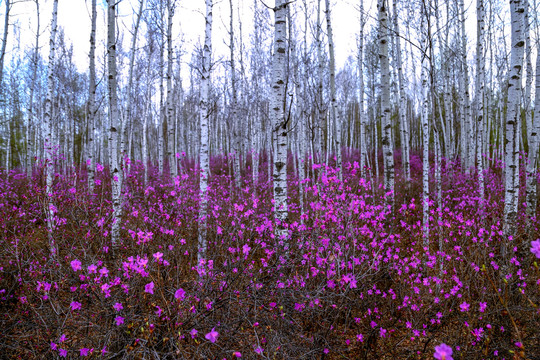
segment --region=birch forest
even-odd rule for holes
[[[538,215],[540,104],[540,4],[535,0],[80,0],[80,10],[68,13],[69,0],[0,0],[0,206],[0,359],[114,358],[118,359],[540,359],[540,219]],[[72,41],[72,31],[60,26],[67,17],[80,22],[85,41]],[[343,37],[343,28],[351,29],[351,40]]]

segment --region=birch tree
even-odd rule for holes
[[[390,119],[390,76],[388,50],[388,25],[387,4],[386,0],[378,0],[378,4],[379,38],[378,36],[379,48],[379,59],[381,66],[381,95],[382,109],[381,113],[382,121],[382,138],[383,154],[384,176],[384,186],[386,194],[386,201],[390,208],[391,213],[393,213],[394,201],[394,158],[392,132],[392,125]]]
[[[505,138],[505,191],[504,214],[504,229],[507,236],[513,235],[515,230],[518,206],[519,184],[519,143],[521,86],[521,82],[524,51],[524,37],[523,33],[524,25],[524,2],[528,0],[510,0],[511,27],[511,62],[509,71],[508,86],[508,93]],[[503,253],[505,248],[503,244]]]
[[[342,181],[343,170],[341,147],[342,128],[341,113],[338,108],[336,95],[335,74],[336,73],[335,66],[335,57],[333,35],[333,31],[331,23],[331,13],[329,0],[325,0],[326,10],[327,34],[328,38],[329,56],[330,60],[329,64],[330,70],[330,90],[331,112],[331,121],[334,123],[336,131],[335,137],[336,157],[336,167],[339,172],[339,177]]]
[[[54,0],[51,23],[51,31],[49,43],[49,56],[47,72],[47,95],[45,101],[45,109],[42,134],[44,135],[43,140],[45,161],[46,195],[47,199],[46,206],[48,234],[50,250],[52,255],[56,256],[57,251],[54,239],[53,231],[55,226],[54,222],[55,206],[53,202],[53,181],[55,146],[57,142],[54,136],[52,122],[52,106],[54,87],[54,76],[53,78],[56,49],[57,18],[58,8],[58,0]]]
[[[88,133],[87,160],[88,185],[89,193],[94,193],[95,175],[95,166],[94,162],[95,146],[94,135],[95,137],[96,93],[96,80],[95,59],[96,37],[96,23],[97,19],[96,0],[92,0],[91,11],[91,26],[90,41],[89,64],[89,92],[87,108]]]
[[[32,56],[31,65],[32,69],[30,89],[27,111],[26,124],[26,168],[27,174],[31,176],[34,162],[34,150],[33,134],[34,108],[34,94],[36,85],[39,56],[40,21],[40,13],[39,0],[35,0],[36,10],[36,34],[34,50]]]
[[[230,28],[229,30],[230,42],[229,46],[230,50],[231,85],[231,102],[230,106],[231,118],[230,120],[233,131],[232,147],[233,147],[233,170],[234,184],[238,189],[240,186],[240,157],[239,150],[240,134],[239,134],[241,126],[237,118],[237,107],[238,103],[237,90],[237,83],[235,62],[234,53],[234,16],[233,1],[229,0],[230,12]]]
[[[287,121],[284,110],[284,78],[286,46],[286,11],[287,3],[283,0],[276,0],[274,10],[275,18],[273,58],[272,63],[272,98],[270,114],[274,136],[273,183],[274,209],[274,213],[276,221],[275,232],[276,239],[281,241],[289,235],[285,224],[288,218],[287,187],[287,150],[288,138]],[[288,248],[288,243],[286,243],[284,248]]]
[[[175,0],[167,0],[167,5],[168,17],[166,38],[167,36],[167,106],[167,110],[166,114],[167,124],[167,153],[170,175],[174,178],[178,175],[178,171],[176,162],[176,158],[174,148],[175,140],[174,131],[175,127],[174,116],[173,97],[174,99],[172,82],[173,74],[173,59],[172,36],[172,31],[173,17],[175,9]]]
[[[117,0],[108,0],[108,11],[107,15],[108,23],[107,46],[108,76],[109,123],[110,121],[109,135],[110,159],[109,163],[110,167],[113,213],[112,219],[111,242],[114,252],[119,245],[120,236],[121,208],[121,196],[122,176],[118,156],[118,148],[119,136],[118,132],[119,118],[117,87],[116,43],[116,12]]]
[[[476,141],[477,147],[477,165],[479,188],[479,193],[481,201],[481,209],[483,208],[484,196],[484,185],[483,162],[483,149],[484,127],[484,93],[485,71],[484,49],[485,27],[485,12],[483,0],[477,0],[477,44],[476,65],[477,69],[476,78],[476,107],[477,137]]]
[[[540,51],[537,51],[536,63],[535,86],[535,96],[534,113],[531,126],[530,134],[527,170],[527,185],[526,190],[527,214],[530,218],[536,216],[537,198],[537,177],[539,141],[538,137],[540,132]],[[537,38],[537,49],[540,49],[540,40]]]
[[[428,57],[429,51],[430,26],[429,23],[429,5],[424,2],[422,3],[421,26],[421,68],[422,108],[421,118],[423,146],[423,169],[422,173],[423,179],[423,242],[426,252],[429,248],[429,233],[430,229],[429,220],[429,198],[430,194],[429,187],[429,148],[430,128],[428,119],[429,99],[429,86],[428,79],[430,70]]]
[[[199,153],[200,173],[200,197],[199,220],[198,249],[198,264],[207,258],[207,227],[208,187],[209,165],[209,117],[210,113],[209,108],[209,94],[212,42],[211,43],[212,27],[212,14],[213,0],[206,0],[205,35],[201,74],[201,96],[199,108],[200,126],[200,148]]]
[[[403,174],[408,184],[411,180],[411,169],[409,137],[410,137],[409,130],[409,123],[407,119],[407,96],[405,92],[405,78],[403,75],[403,63],[401,57],[401,38],[399,30],[398,16],[399,16],[397,4],[399,0],[394,0],[393,5],[394,13],[392,17],[394,25],[394,37],[395,41],[394,43],[396,47],[394,50],[395,56],[395,62],[397,69],[398,76],[399,96],[398,104],[399,110],[399,125],[401,141],[401,159],[403,170]]]
[[[366,178],[366,163],[367,155],[366,132],[366,115],[364,112],[364,71],[363,67],[364,57],[364,31],[366,15],[364,13],[364,1],[360,0],[360,27],[358,51],[358,99],[359,107],[358,111],[360,130],[360,159],[359,164],[362,178]]]

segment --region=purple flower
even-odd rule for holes
[[[257,347],[256,347],[254,351],[258,354],[262,354],[264,350],[259,346]]]
[[[540,258],[540,239],[531,242],[531,252],[538,258]]]
[[[157,252],[153,254],[153,256],[156,260],[157,261],[161,261],[159,260],[163,257],[163,253],[159,252]]]
[[[123,307],[122,303],[117,302],[117,303],[114,304],[113,307],[116,311],[119,311],[123,309]]]
[[[81,348],[80,351],[80,356],[88,356],[88,355],[90,351],[90,349],[86,348]]]
[[[59,352],[59,356],[62,357],[66,357],[67,355],[67,350],[65,349],[60,349]]]
[[[185,296],[185,291],[181,288],[179,288],[175,293],[174,295],[175,299],[184,300]]]
[[[197,336],[198,331],[196,329],[192,329],[190,332],[191,337],[194,338]]]
[[[73,260],[72,262],[71,260],[71,264],[70,262],[72,268],[74,272],[81,270],[81,262],[78,260]]]
[[[237,357],[238,358],[242,357],[242,354],[240,352],[236,351],[234,353],[233,351],[233,356]]]
[[[70,306],[72,311],[76,310],[81,309],[82,304],[79,302],[74,301],[70,303]]]
[[[434,355],[435,359],[442,360],[453,360],[452,355],[452,348],[446,344],[442,343],[441,345],[435,347],[435,351]]]
[[[124,324],[124,320],[125,318],[120,316],[116,316],[115,318],[115,322],[116,326],[120,326],[120,325]]]
[[[215,328],[212,328],[211,332],[207,333],[205,336],[206,339],[213,343],[215,343],[216,342],[219,335],[219,334],[216,330],[215,332]]]
[[[460,310],[461,312],[465,312],[469,310],[470,306],[471,305],[465,302],[464,301],[461,305],[460,303]]]
[[[50,343],[51,350],[57,350],[57,344],[53,342]]]
[[[88,270],[90,274],[98,272],[97,271],[97,266],[93,264],[92,264],[88,266]]]
[[[480,302],[479,305],[479,310],[480,312],[484,312],[487,306],[487,303],[485,302]]]
[[[145,285],[145,290],[144,290],[145,292],[150,294],[154,294],[153,290],[154,288],[154,283],[152,282],[149,283]]]

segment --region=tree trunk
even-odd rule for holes
[[[535,92],[534,114],[530,131],[530,137],[527,168],[527,186],[526,190],[527,214],[530,218],[536,216],[537,198],[537,183],[538,185],[537,177],[538,159],[539,141],[538,136],[540,132],[540,56],[540,51],[539,51],[536,58]],[[540,41],[537,41],[537,48],[540,48]]]
[[[53,231],[55,227],[54,220],[54,216],[56,209],[53,202],[53,179],[55,150],[56,140],[53,133],[52,118],[52,106],[54,87],[54,80],[53,76],[55,60],[56,46],[57,18],[58,0],[53,0],[53,9],[51,23],[50,48],[49,53],[49,61],[47,71],[47,96],[45,102],[45,111],[43,125],[43,137],[45,164],[46,190],[47,203],[46,208],[49,243],[50,249],[52,256],[56,256],[57,252],[56,246],[54,240]]]
[[[88,184],[89,193],[91,194],[94,192],[95,176],[95,166],[94,162],[95,146],[94,138],[95,134],[96,96],[96,80],[95,59],[96,37],[96,20],[97,22],[96,0],[92,0],[91,30],[90,39],[89,66],[89,95],[87,108],[88,130],[87,162]]]
[[[201,175],[200,176],[200,197],[199,220],[198,249],[198,263],[201,264],[201,261],[207,259],[207,213],[208,199],[207,195],[208,191],[209,163],[209,153],[208,149],[209,141],[209,90],[212,44],[211,40],[212,30],[212,14],[213,0],[206,0],[206,15],[205,38],[201,74],[201,90],[200,113],[200,145],[199,158]]]
[[[422,105],[422,112],[421,119],[422,123],[423,145],[423,243],[425,252],[429,251],[429,233],[430,229],[429,220],[429,197],[430,193],[429,188],[429,148],[430,128],[428,120],[429,98],[429,85],[428,80],[430,71],[428,55],[429,49],[429,11],[426,4],[423,4],[421,18],[422,22],[421,27],[422,31],[421,52],[421,67]]]
[[[120,236],[120,225],[122,212],[121,201],[122,174],[120,170],[120,166],[118,156],[118,148],[119,136],[118,132],[119,114],[117,90],[116,42],[116,0],[108,0],[108,34],[107,38],[108,58],[108,91],[110,126],[110,141],[109,145],[110,149],[110,161],[109,161],[111,180],[113,213],[112,219],[111,242],[114,254],[119,246]]]
[[[384,184],[386,201],[390,208],[391,214],[393,214],[394,202],[394,158],[393,141],[392,126],[390,118],[391,114],[390,99],[390,75],[388,51],[388,25],[387,4],[386,0],[378,0],[379,40],[379,59],[381,66],[381,97],[382,139],[383,155],[384,177]]]
[[[515,234],[518,205],[519,187],[519,134],[521,87],[521,82],[524,51],[524,38],[523,34],[524,24],[524,0],[510,0],[511,26],[512,33],[511,40],[511,63],[508,82],[508,96],[507,105],[505,143],[505,194],[504,217],[504,228],[506,236],[511,236]],[[507,247],[503,243],[503,256]]]
[[[168,131],[167,142],[168,147],[167,151],[170,175],[172,178],[176,178],[178,171],[174,148],[175,141],[174,131],[175,127],[174,120],[173,95],[172,79],[173,75],[173,60],[172,37],[172,23],[175,5],[175,0],[167,0],[168,19],[167,26],[167,115],[167,133]]]
[[[484,47],[485,29],[485,12],[483,0],[477,0],[477,44],[476,65],[477,69],[476,80],[476,99],[477,145],[477,165],[480,201],[480,211],[483,212],[484,200],[483,148],[484,128],[484,94],[485,72]]]
[[[342,155],[341,151],[342,125],[341,112],[338,108],[336,95],[335,74],[335,58],[334,49],[333,32],[331,24],[330,0],[325,0],[327,29],[330,64],[329,62],[330,69],[330,79],[331,113],[331,119],[335,126],[335,137],[334,139],[336,155],[336,167],[339,172],[339,177],[342,182],[343,177]]]
[[[275,30],[272,77],[272,100],[270,112],[270,116],[272,123],[274,144],[273,177],[274,213],[276,221],[275,232],[276,239],[281,243],[285,241],[284,249],[288,249],[288,232],[285,225],[288,219],[287,186],[287,155],[288,133],[287,121],[284,111],[284,77],[286,46],[286,9],[287,3],[283,0],[276,0],[274,9],[275,19]]]

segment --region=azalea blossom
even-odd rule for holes
[[[74,301],[70,303],[70,306],[72,311],[76,310],[81,309],[82,306],[83,305],[79,302]]]
[[[178,288],[180,289],[177,289],[174,295],[175,299],[182,300],[184,300],[185,296],[185,292],[182,288]]]
[[[150,294],[154,294],[153,290],[154,288],[154,283],[152,282],[149,283],[145,285],[145,290],[144,290],[145,292]]]
[[[451,347],[443,343],[435,347],[435,351],[434,355],[435,359],[440,360],[453,360],[452,356],[452,352],[453,352]]]
[[[73,270],[73,271],[77,272],[77,271],[81,270],[81,262],[78,260],[72,260],[70,264]]]
[[[531,252],[538,258],[540,258],[540,239],[531,242]]]
[[[216,342],[219,335],[219,334],[216,330],[215,332],[215,328],[211,328],[213,329],[208,333],[205,336],[206,339],[213,343],[215,343]]]

